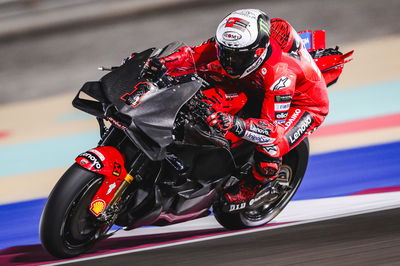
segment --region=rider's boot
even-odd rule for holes
[[[224,195],[224,210],[230,212],[238,211],[248,207],[254,208],[263,203],[267,200],[271,200],[275,197],[276,193],[272,193],[274,188],[271,185],[276,178],[280,168],[280,162],[274,162],[268,163],[266,162],[261,162],[254,166],[253,165],[252,173],[248,175],[243,179],[227,190]]]

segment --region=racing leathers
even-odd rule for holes
[[[169,56],[159,59],[170,70],[192,60],[187,60],[188,56],[193,56],[198,74],[215,88],[221,88],[227,91],[237,91],[244,92],[248,98],[248,102],[245,108],[249,110],[250,117],[236,117],[229,114],[215,112],[209,119],[209,124],[219,126],[223,129],[229,130],[227,137],[232,133],[238,137],[257,144],[254,157],[255,161],[252,171],[255,178],[260,181],[267,181],[273,179],[277,176],[281,163],[282,156],[292,149],[321,124],[328,113],[329,105],[326,83],[320,71],[310,55],[304,47],[298,34],[289,23],[280,19],[271,19],[271,36],[265,60],[257,69],[240,79],[231,77],[224,69],[218,60],[217,49],[213,38],[196,47],[185,46]]]

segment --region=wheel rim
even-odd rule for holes
[[[286,165],[282,165],[281,170],[279,176],[281,177],[283,173],[286,177],[285,179],[281,178],[277,178],[277,182],[278,182],[282,185],[287,185],[289,184],[293,186],[290,190],[282,193],[274,202],[263,205],[256,209],[252,209],[246,210],[240,213],[240,218],[244,225],[251,227],[259,226],[268,222],[275,218],[277,216],[290,200],[297,189],[299,183],[295,184],[293,178],[293,172],[290,166]]]
[[[76,198],[71,203],[66,212],[63,224],[60,231],[61,235],[66,246],[70,249],[79,249],[86,246],[90,246],[99,236],[103,226],[97,222],[96,218],[90,213],[88,207],[92,198],[100,186],[102,179],[100,178],[95,178],[83,188]]]

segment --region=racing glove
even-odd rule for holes
[[[262,119],[251,119],[244,120],[236,116],[221,112],[216,112],[205,118],[208,125],[222,131],[229,131],[235,134],[235,135],[253,143],[264,146],[275,142],[278,135],[278,128],[267,122]]]
[[[240,137],[244,136],[245,130],[245,121],[240,118],[236,116],[233,116],[229,114],[221,112],[214,112],[214,113],[207,117],[205,121],[209,124],[208,125],[222,131],[229,131]]]
[[[152,79],[153,78],[162,76],[167,70],[168,69],[164,66],[162,61],[158,58],[154,57],[149,60],[148,61],[143,69],[143,71],[141,77],[144,78]]]

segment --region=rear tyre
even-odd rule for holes
[[[233,213],[229,213],[222,211],[220,202],[216,202],[213,206],[213,209],[216,220],[223,226],[228,229],[235,230],[260,226],[264,225],[276,217],[286,206],[294,195],[300,185],[306,170],[308,162],[309,148],[308,139],[305,140],[283,157],[283,164],[281,168],[281,174],[285,174],[287,178],[286,180],[276,180],[284,186],[289,185],[289,189],[285,190],[274,202],[266,204],[256,209],[245,209],[239,212]]]
[[[97,222],[95,217],[90,213],[89,208],[90,203],[94,195],[99,188],[102,182],[102,176],[89,171],[81,167],[76,163],[67,170],[57,183],[50,195],[47,201],[42,214],[40,224],[40,236],[43,247],[52,255],[59,258],[68,258],[77,256],[85,252],[90,249],[102,233],[109,228]]]

